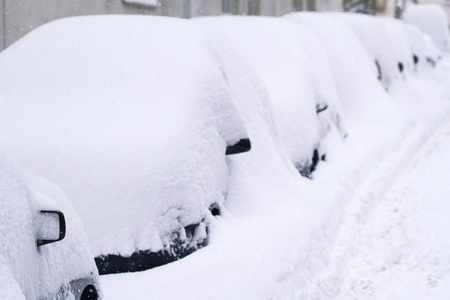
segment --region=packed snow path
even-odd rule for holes
[[[450,127],[450,121],[446,121],[417,153],[396,179],[385,194],[379,199],[358,235],[361,241],[354,251],[354,258],[350,261],[348,273],[342,286],[339,299],[448,299],[450,292],[450,191]]]

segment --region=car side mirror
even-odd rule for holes
[[[60,211],[56,211],[42,210],[37,218],[37,229],[36,242],[38,247],[47,244],[57,242],[63,240],[66,234],[66,226],[64,214]]]
[[[251,149],[251,143],[249,139],[247,138],[245,139],[241,139],[235,144],[227,147],[226,150],[226,155],[236,154],[250,151]]]
[[[319,114],[324,111],[327,110],[328,106],[329,105],[320,106],[322,105],[318,104],[316,106],[316,114]]]

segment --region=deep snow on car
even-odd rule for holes
[[[421,31],[430,36],[440,51],[445,52],[450,52],[450,43],[449,22],[446,14],[443,8],[436,4],[423,4],[417,5],[413,3],[409,3],[403,15],[403,20],[407,23],[417,26]]]
[[[369,57],[370,62],[361,65],[365,70],[358,73],[358,67],[342,68],[342,72],[352,72],[347,78],[360,74],[369,80],[359,82],[367,91],[347,91],[352,101],[359,101],[362,107],[369,110],[362,116],[357,124],[353,122],[349,138],[345,143],[336,135],[328,155],[328,162],[320,165],[314,180],[303,179],[294,168],[291,159],[284,159],[282,141],[277,134],[277,118],[273,117],[272,100],[264,95],[264,88],[234,64],[232,57],[241,55],[237,44],[227,55],[222,56],[222,52],[233,43],[219,34],[211,34],[215,42],[219,43],[217,59],[221,64],[225,79],[235,96],[245,124],[252,141],[252,151],[247,154],[228,157],[230,174],[227,195],[227,207],[230,213],[210,227],[212,232],[210,246],[181,262],[139,274],[103,277],[110,288],[110,296],[119,299],[134,293],[135,298],[176,298],[180,296],[191,299],[233,299],[296,298],[312,299],[321,293],[333,297],[340,288],[334,284],[342,278],[342,266],[351,259],[352,247],[359,247],[354,238],[372,210],[377,205],[377,201],[398,173],[402,171],[414,149],[418,147],[431,130],[423,130],[422,126],[431,128],[446,111],[438,109],[427,97],[418,101],[424,94],[434,96],[432,86],[416,93],[414,80],[405,81],[405,86],[411,90],[411,95],[395,93],[397,89],[392,89],[391,93],[386,93],[376,78],[373,58]],[[357,63],[367,61],[367,50],[360,49]],[[262,49],[267,52],[277,52],[279,46],[275,42]],[[347,62],[351,62],[352,44],[342,52],[349,55]],[[206,21],[194,21],[206,28],[215,29]],[[263,26],[253,34],[265,34]],[[428,111],[433,121],[429,123],[425,115]],[[342,42],[352,41],[350,33]],[[118,285],[123,282],[127,283],[125,289]],[[430,97],[434,100],[442,101],[440,97]],[[329,255],[335,249],[335,258]],[[238,36],[242,28],[233,33]],[[384,99],[379,99],[378,95],[384,95]],[[393,67],[399,72],[396,63]],[[365,67],[370,65],[366,74]],[[355,45],[362,46],[353,40]]]
[[[412,60],[412,56],[404,53],[404,46],[403,42],[407,39],[401,34],[399,35],[396,26],[392,26],[388,25],[380,18],[372,16],[349,13],[332,13],[335,17],[349,25],[358,37],[360,41],[371,55],[379,70],[379,78],[385,88],[389,89],[394,83],[399,81],[404,77],[403,73],[406,68],[406,62]],[[394,34],[402,37],[402,41],[398,41],[393,38]],[[388,32],[393,30],[393,33]]]
[[[422,32],[420,29],[413,25],[409,24],[405,24],[405,29],[408,37],[409,43],[413,56],[415,67],[416,72],[422,72],[430,69],[435,67],[438,61],[441,54],[430,37]]]
[[[296,24],[279,19],[263,17],[225,17],[201,17],[193,20],[210,30],[210,35],[214,35],[226,42],[222,43],[222,47],[231,47],[241,55],[261,80],[269,93],[276,121],[280,136],[293,163],[299,172],[304,176],[310,177],[318,162],[326,158],[326,151],[321,143],[331,126],[336,126],[345,137],[347,131],[340,117],[340,107],[327,58],[318,40],[307,30],[302,28]]]
[[[250,143],[233,96],[213,56],[198,33],[186,20],[159,17],[129,16],[98,16],[65,19],[50,23],[34,31],[0,55],[0,96],[1,118],[0,141],[27,170],[50,179],[62,187],[72,201],[82,220],[100,273],[143,270],[175,260],[192,252],[206,244],[209,222],[222,210],[227,192],[228,168],[225,155],[248,151]]]
[[[405,27],[405,23],[397,19],[390,18],[386,17],[378,17],[377,20],[385,29],[387,36],[394,46],[394,48],[390,51],[395,54],[398,61],[397,65],[402,77],[407,78],[413,71],[414,66],[413,55],[411,50],[407,33]]]
[[[334,14],[307,12],[285,14],[284,18],[297,23],[313,32],[322,44],[325,51],[331,68],[338,97],[342,107],[342,116],[349,128],[349,135],[351,135],[351,127],[356,123],[366,122],[371,119],[371,112],[381,105],[382,101],[386,98],[385,92],[378,79],[378,71],[370,55],[351,28],[344,22],[334,17]],[[375,102],[365,100],[374,98],[380,99]]]
[[[2,299],[98,299],[100,290],[98,274],[86,236],[82,228],[82,224],[64,193],[57,186],[46,180],[24,172],[1,152],[0,157],[0,213],[1,217],[0,232],[2,239],[0,246],[0,292]]]

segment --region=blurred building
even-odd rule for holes
[[[0,50],[4,49],[29,32],[41,25],[56,19],[73,16],[105,14],[136,14],[169,16],[187,18],[210,15],[231,14],[278,16],[293,11],[307,10],[312,11],[333,11],[342,10],[344,0],[71,0],[67,1],[57,0],[0,0]]]

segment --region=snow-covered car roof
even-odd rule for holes
[[[226,194],[228,170],[225,158],[226,148],[248,137],[233,96],[217,64],[198,31],[187,20],[159,17],[137,16],[96,16],[65,19],[50,23],[36,30],[0,54],[0,96],[1,118],[0,141],[17,159],[25,169],[51,179],[65,190],[81,217],[95,256],[113,254],[128,256],[139,250],[164,251],[173,254],[174,247],[181,244],[181,248],[195,247],[205,240],[205,226],[210,215],[210,205],[222,205]],[[189,225],[192,232],[184,231]]]
[[[80,280],[90,281],[98,291],[98,274],[89,245],[80,220],[64,193],[56,186],[48,181],[33,175],[24,173],[18,165],[5,157],[4,153],[0,153],[0,232],[2,239],[0,246],[0,283],[3,298],[12,299],[43,299],[69,295],[70,289],[69,283]],[[66,232],[64,239],[56,243],[45,245],[38,248],[36,244],[36,237],[40,210],[54,210],[63,212],[65,218]]]
[[[409,3],[403,15],[403,20],[407,23],[415,25],[426,34],[430,36],[440,51],[445,52],[450,52],[450,45],[449,22],[446,13],[440,5],[434,4],[423,4],[417,5],[413,3]]]
[[[339,118],[340,109],[328,61],[320,43],[308,30],[302,28],[296,24],[275,18],[263,17],[223,16],[219,17],[205,17],[193,19],[226,42],[237,51],[248,63],[266,87],[271,99],[279,132],[293,163],[301,170],[309,166],[314,150],[319,147],[320,141],[331,126],[338,126],[345,135],[345,129]],[[323,113],[317,113],[317,109],[325,109]]]

